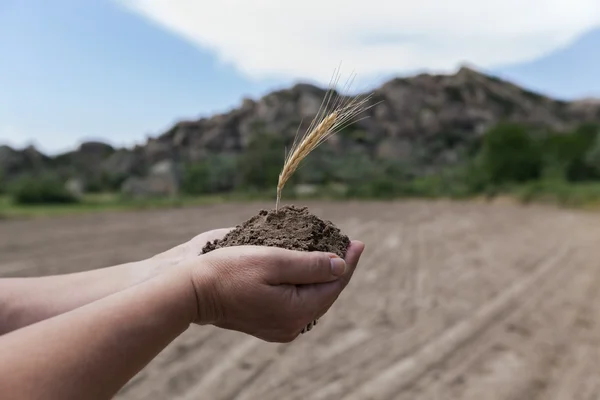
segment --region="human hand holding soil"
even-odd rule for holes
[[[110,398],[164,348],[187,329],[191,323],[210,323],[223,328],[241,331],[270,342],[289,342],[297,336],[306,323],[323,315],[330,307],[350,280],[364,247],[361,242],[352,242],[346,252],[345,268],[339,268],[341,259],[331,253],[299,251],[265,246],[234,246],[217,249],[175,266],[152,278],[74,309],[0,336],[0,391],[5,399],[34,398],[61,399],[89,397],[92,392],[95,398]]]
[[[350,280],[364,248],[364,243],[354,240],[347,249],[345,261],[333,253],[319,252],[304,252],[264,246],[236,246],[221,248],[203,255],[188,267],[198,301],[197,324],[212,324],[219,327],[243,332],[270,342],[289,342],[296,338],[308,323],[322,316],[332,305]]]

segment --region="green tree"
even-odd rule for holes
[[[303,162],[304,165],[296,171],[295,176],[299,183],[303,183],[319,185],[323,185],[332,182],[334,179],[335,161],[338,155],[334,153],[332,148],[326,142],[311,152]]]
[[[528,133],[525,127],[510,123],[502,123],[488,131],[484,138],[480,158],[480,164],[489,182],[494,185],[498,185],[506,183],[523,182],[537,179],[541,176],[542,164],[542,157],[540,148]]]
[[[549,133],[541,140],[542,151],[544,158],[544,170],[546,177],[555,178],[576,182],[599,178],[598,170],[593,164],[593,149],[596,142],[598,129],[596,125],[592,124],[583,124],[572,132],[562,133]]]
[[[545,179],[556,180],[567,180],[568,170],[573,158],[572,144],[575,142],[570,135],[561,133],[549,132],[541,139],[540,144],[542,149],[543,161],[543,175]]]
[[[199,195],[209,193],[211,192],[210,183],[210,165],[205,161],[189,164],[184,169],[181,187],[182,192],[189,195]]]
[[[84,186],[84,191],[90,193],[115,192],[119,191],[124,181],[126,180],[127,176],[123,174],[117,174],[102,170],[98,173],[90,174],[92,173],[84,174],[83,178]]]
[[[6,175],[3,169],[0,169],[0,194],[2,194],[6,193],[7,189],[7,182]]]
[[[210,156],[201,161],[187,165],[184,169],[182,180],[182,191],[187,194],[196,195],[226,192],[235,189],[238,172],[236,156],[227,154],[219,154]]]
[[[280,172],[283,166],[284,160],[285,141],[283,136],[266,133],[257,133],[253,137],[249,144],[240,157],[238,166],[241,185],[247,188],[264,189],[269,189],[276,186]]]
[[[600,177],[600,135],[597,135],[594,141],[590,147],[587,151],[585,155],[585,163],[592,169],[593,173],[596,177]]]
[[[573,142],[570,148],[571,152],[571,157],[567,172],[567,178],[571,181],[582,181],[591,180],[597,178],[598,176],[595,172],[595,168],[589,164],[586,156],[593,147],[599,132],[598,124],[581,124],[571,135]]]
[[[53,176],[47,175],[31,176],[22,178],[14,185],[10,191],[13,201],[18,204],[28,205],[39,204],[63,204],[76,203],[80,200],[67,190],[63,182]]]

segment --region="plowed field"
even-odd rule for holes
[[[286,399],[371,399],[568,400],[599,399],[600,389],[600,215],[535,206],[523,207],[514,205],[415,201],[391,203],[307,203],[313,212],[336,223],[347,234],[366,243],[367,247],[358,271],[340,299],[312,331],[289,344],[269,344],[245,335],[209,327],[193,327],[171,344],[119,393],[117,399]],[[177,210],[102,214],[34,220],[0,222],[0,276],[31,276],[81,271],[145,258],[167,249],[211,228],[233,226],[272,204],[251,203],[242,206],[231,204]]]

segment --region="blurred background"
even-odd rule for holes
[[[594,376],[598,361],[598,256],[595,244],[600,223],[595,211],[600,203],[600,5],[596,0],[464,0],[432,1],[377,0],[350,3],[342,0],[193,2],[182,0],[0,0],[0,276],[30,276],[81,271],[149,257],[206,230],[239,224],[263,208],[274,208],[277,178],[297,130],[305,131],[318,111],[335,70],[341,65],[340,96],[373,95],[364,119],[343,129],[309,156],[285,189],[284,202],[308,205],[317,215],[331,220],[346,233],[368,243],[363,269],[321,324],[300,341],[285,345],[269,345],[236,333],[207,328],[192,329],[165,350],[119,394],[120,398],[377,399],[593,399],[600,387]],[[343,86],[356,73],[352,86]]]

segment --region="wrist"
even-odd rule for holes
[[[194,323],[201,325],[215,324],[219,321],[222,314],[217,297],[218,289],[218,277],[216,277],[205,256],[200,256],[194,261],[187,264],[182,270],[187,274],[196,302],[196,313]]]
[[[181,269],[176,269],[171,272],[159,274],[147,280],[144,284],[156,285],[157,291],[156,296],[160,296],[163,299],[164,303],[169,305],[169,312],[178,320],[187,326],[197,320],[198,310],[196,296],[193,285],[186,271]]]
[[[149,280],[160,274],[166,270],[166,264],[163,262],[151,258],[123,265],[125,271],[124,276],[124,282],[128,288],[130,287]]]

